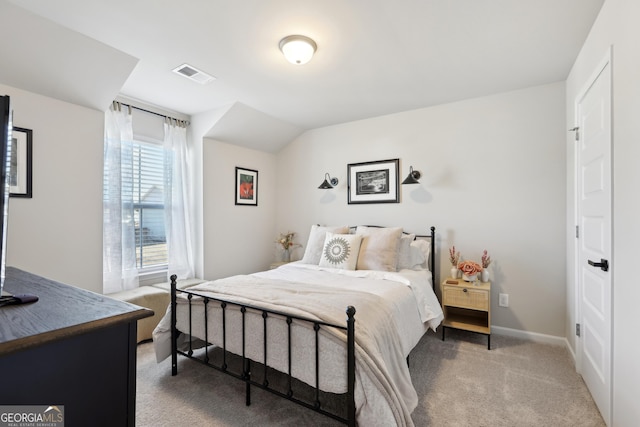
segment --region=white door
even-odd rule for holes
[[[578,234],[577,255],[577,316],[581,336],[577,339],[578,367],[607,425],[611,424],[612,298],[611,234],[612,230],[611,111],[611,63],[608,59],[585,91],[577,100],[577,165],[576,169]]]

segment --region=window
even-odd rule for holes
[[[157,144],[139,141],[134,141],[130,146],[131,150],[122,150],[128,154],[123,156],[131,158],[122,162],[121,177],[123,195],[122,200],[130,201],[134,205],[125,211],[133,212],[133,221],[135,233],[136,267],[142,273],[165,269],[168,263],[167,241],[165,230],[165,221],[164,202],[165,180],[164,166],[167,154],[162,146]],[[103,191],[106,200],[108,190],[105,179]],[[131,221],[130,215],[122,221]]]
[[[194,277],[188,194],[185,185],[189,180],[186,168],[188,148],[186,122],[131,107],[123,109],[123,105],[115,101],[105,115],[105,135],[103,199],[103,292],[107,294],[167,280],[169,270],[180,278]]]
[[[168,261],[165,227],[164,196],[164,168],[165,152],[161,146],[146,143],[136,142],[133,147],[133,190],[136,255],[136,264],[139,270],[155,267],[166,266]]]

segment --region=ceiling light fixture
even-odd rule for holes
[[[279,44],[279,47],[287,60],[293,64],[302,65],[310,61],[314,54],[317,48],[316,43],[311,38],[300,35],[290,35],[282,39]]]

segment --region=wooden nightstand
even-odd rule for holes
[[[444,341],[446,327],[469,331],[481,334],[487,335],[488,339],[487,346],[490,350],[491,323],[491,282],[467,282],[460,279],[453,279],[449,278],[442,282],[441,289],[443,311],[445,316],[442,326],[442,340]]]

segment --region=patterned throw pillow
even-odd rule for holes
[[[319,266],[326,267],[349,270],[355,270],[361,243],[363,236],[350,234],[336,234],[327,232],[326,235]]]
[[[326,232],[339,233],[348,233],[349,230],[347,226],[325,226],[313,225],[311,228],[304,255],[301,261],[302,263],[319,265],[322,254],[323,247],[326,237]]]

